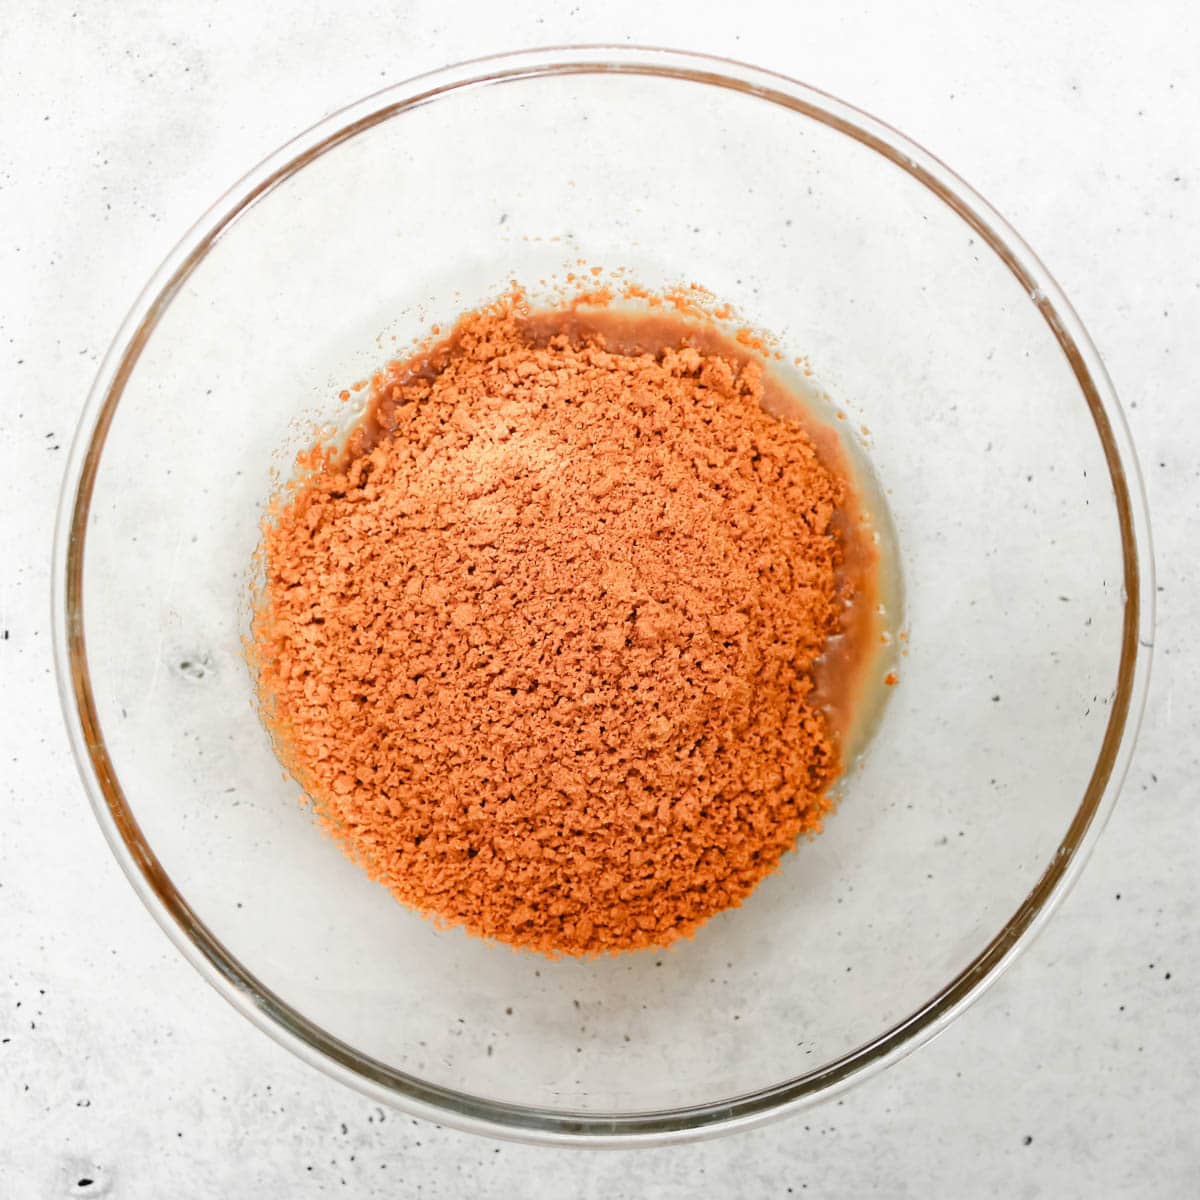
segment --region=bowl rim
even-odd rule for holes
[[[1132,441],[1116,395],[1098,352],[1058,284],[1025,242],[984,199],[932,154],[888,125],[831,95],[780,74],[724,58],[641,45],[551,46],[469,60],[389,86],[325,118],[267,157],[220,197],[180,240],[137,297],[98,369],[70,449],[57,513],[52,574],[53,637],[60,701],[76,764],[108,844],[139,897],[180,952],[222,996],[277,1043],[370,1098],[433,1121],[475,1133],[544,1144],[623,1147],[681,1142],[754,1126],[834,1096],[888,1066],[938,1034],[986,991],[1041,930],[1075,881],[1112,810],[1129,764],[1146,697],[1153,640],[1154,575],[1148,509]],[[860,143],[900,167],[952,209],[1012,272],[1042,316],[1073,371],[1106,457],[1122,544],[1124,612],[1121,653],[1105,736],[1080,806],[1039,880],[983,952],[924,1005],[876,1037],[817,1070],[741,1095],[657,1111],[595,1112],[542,1108],[477,1097],[394,1069],[325,1032],[267,988],[222,946],[174,886],[141,833],[109,758],[91,690],[83,628],[83,565],[90,502],[104,442],[124,388],[159,320],[191,273],[241,214],[321,154],[377,124],[464,89],[575,74],[628,74],[693,82],[751,95],[818,122]]]

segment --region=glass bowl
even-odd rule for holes
[[[993,210],[931,155],[877,120],[793,80],[730,62],[650,49],[594,47],[535,51],[456,66],[380,92],[323,121],[250,172],[187,234],[138,299],[101,367],[71,453],[56,542],[56,645],[65,718],[98,819],[132,884],[180,950],[225,997],[278,1042],[377,1100],[462,1129],[548,1142],[650,1145],[744,1127],[833,1095],[929,1039],[980,995],[1048,919],[1098,837],[1128,762],[1150,663],[1153,583],[1147,517],[1127,430],[1097,352],[1047,270]],[[861,438],[891,506],[907,595],[900,683],[823,836],[799,846],[747,901],[669,951],[556,962],[440,929],[397,904],[314,828],[257,718],[241,643],[248,624],[248,575],[263,506],[314,424],[343,412],[336,395],[415,337],[519,281],[561,277],[581,262],[625,269],[647,287],[698,281],[810,363],[814,378]]]

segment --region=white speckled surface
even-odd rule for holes
[[[8,5],[0,45],[0,445],[0,765],[0,1196],[579,1196],[808,1195],[1188,1196],[1200,1175],[1200,940],[1196,861],[1200,846],[1195,547],[1200,509],[1200,141],[1200,23],[1185,0],[1159,0],[1148,17],[1109,1],[1046,16],[1040,3],[942,4],[823,6],[780,26],[767,3],[549,5],[355,3],[131,6]],[[1035,947],[986,998],[934,1044],[829,1107],[754,1133],[685,1148],[634,1153],[547,1151],[479,1140],[384,1113],[275,1048],[199,980],[144,912],[102,843],[60,728],[50,651],[47,584],[51,531],[64,447],[98,360],[135,292],[179,234],[225,185],[290,134],[365,91],[455,59],[536,43],[626,39],[729,54],[798,76],[877,113],[933,149],[1002,209],[1058,276],[1101,349],[1129,414],[1147,478],[1160,566],[1158,656],[1141,744],[1121,803],[1080,884]]]

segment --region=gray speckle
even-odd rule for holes
[[[213,673],[214,663],[210,654],[204,652],[178,657],[172,664],[172,670],[181,677],[190,681],[199,682]]]

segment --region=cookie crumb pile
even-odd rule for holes
[[[839,766],[837,743],[813,693],[813,665],[839,624],[841,547],[835,517],[848,485],[823,463],[802,424],[764,413],[761,364],[680,341],[650,353],[617,353],[600,333],[559,332],[512,300],[464,317],[435,352],[389,368],[374,380],[374,413],[338,458],[318,456],[283,496],[264,527],[264,580],[251,638],[263,713],[282,757],[356,861],[407,905],[483,936],[553,954],[587,954],[669,943],[747,895],[803,833],[818,831]]]

